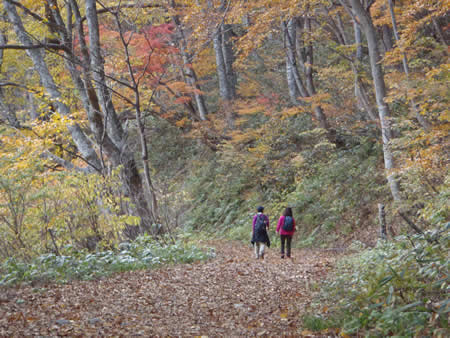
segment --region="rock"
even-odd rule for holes
[[[71,323],[71,321],[69,320],[63,319],[59,319],[55,321],[57,325],[66,325]]]

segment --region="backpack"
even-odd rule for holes
[[[290,216],[285,216],[284,222],[282,228],[285,231],[289,232],[293,231],[293,218]]]
[[[266,230],[266,221],[264,215],[260,214],[262,215],[258,215],[256,220],[255,227],[254,226],[255,233],[259,233]]]

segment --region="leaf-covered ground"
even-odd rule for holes
[[[0,336],[49,335],[157,335],[184,336],[291,335],[299,336],[306,333],[302,326],[301,317],[307,310],[313,292],[311,286],[324,277],[333,265],[336,254],[328,251],[308,250],[293,250],[293,260],[281,259],[277,249],[270,249],[266,254],[266,260],[255,260],[251,248],[240,243],[230,242],[216,242],[217,257],[206,262],[187,265],[178,265],[159,269],[124,273],[96,281],[76,281],[66,285],[49,284],[0,290]]]

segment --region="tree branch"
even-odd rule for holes
[[[89,168],[89,167],[84,168],[75,166],[71,162],[57,156],[49,151],[46,151],[41,154],[42,159],[43,158],[47,158],[69,170],[75,170],[79,172],[85,173],[89,173],[92,172]]]
[[[96,10],[97,14],[102,14],[109,13],[114,14],[119,10],[125,8],[125,9],[136,8],[140,9],[151,8],[166,8],[161,4],[153,3],[145,4],[133,3],[130,3],[126,4],[120,4],[118,9],[118,6],[106,7],[105,6],[101,4],[103,8]],[[83,22],[86,20],[86,16],[85,16],[81,18],[81,22]]]
[[[45,23],[45,19],[39,15],[35,13],[25,6],[18,2],[13,0],[5,0],[12,4],[21,9],[27,14],[39,21]]]
[[[10,49],[21,50],[34,49],[47,48],[60,50],[64,50],[67,48],[63,46],[64,45],[49,43],[45,44],[41,44],[31,45],[23,46],[25,45],[17,45],[13,44],[7,45],[0,45],[0,50]]]

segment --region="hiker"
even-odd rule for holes
[[[292,214],[292,209],[288,206],[284,211],[282,216],[279,218],[277,226],[276,231],[280,236],[281,244],[281,258],[284,259],[285,255],[285,243],[286,245],[286,255],[289,259],[291,256],[291,246],[292,238],[296,229],[295,225],[295,221]]]
[[[251,242],[254,246],[255,250],[255,255],[256,259],[264,259],[264,253],[265,245],[270,248],[270,240],[267,231],[269,228],[269,220],[267,216],[263,212],[265,207],[259,206],[257,209],[257,214],[253,217],[252,230],[252,237]]]

